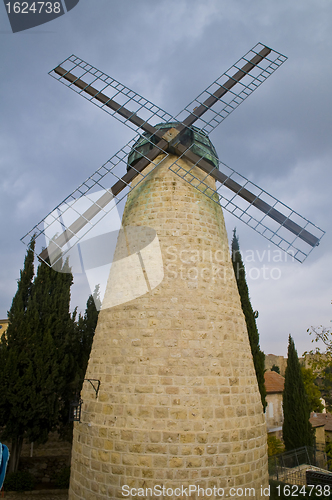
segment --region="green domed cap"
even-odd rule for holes
[[[191,148],[192,152],[201,158],[202,157],[212,165],[218,169],[218,157],[216,151],[207,134],[198,128],[196,127],[191,127],[191,129],[187,129],[181,136],[181,143],[186,146]],[[157,139],[149,133],[144,133],[134,145],[134,146],[128,157],[128,161],[127,170],[138,162],[142,157],[142,155],[146,155],[153,147],[157,143]],[[178,125],[178,122],[170,122],[168,123],[163,123],[155,125],[156,129],[165,131]],[[168,148],[168,152],[172,154],[172,147]]]

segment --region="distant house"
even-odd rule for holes
[[[285,378],[276,372],[268,370],[264,373],[266,390],[267,394],[266,397],[267,405],[265,415],[267,427],[267,431],[269,435],[282,439],[282,427],[284,418],[283,413],[282,397]],[[328,413],[324,409],[324,413],[311,413],[310,422],[315,430],[315,440],[317,450],[325,451],[325,447],[328,442],[332,442],[332,414]],[[324,400],[321,401],[325,404]]]
[[[8,323],[9,325],[8,319],[0,319],[0,338],[7,329],[8,327]]]
[[[325,447],[327,442],[332,442],[332,414],[328,413],[316,413],[312,412],[310,418],[310,422],[315,430],[316,448],[322,451],[325,451]]]
[[[285,379],[281,375],[274,371],[266,371],[264,374],[265,380],[267,408],[266,409],[265,415],[267,427],[267,431],[269,435],[277,437],[278,439],[282,439],[282,427],[284,418],[283,414],[282,397]]]
[[[285,373],[287,365],[287,358],[280,356],[272,354],[268,354],[266,355],[265,356],[265,369],[267,370],[271,370],[273,366],[274,365],[278,366],[280,371],[281,376],[285,376]],[[316,360],[315,355],[307,355],[307,356],[303,358],[299,358],[300,364],[308,368],[312,367],[312,362]],[[319,370],[315,369],[314,371],[316,372]]]
[[[275,365],[279,367],[280,373],[283,377],[285,375],[285,371],[287,366],[287,358],[283,357],[284,356],[279,356],[272,354],[269,354],[265,355],[265,369],[270,371],[274,364]]]

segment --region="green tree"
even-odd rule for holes
[[[283,453],[284,451],[284,446],[281,440],[279,440],[276,436],[272,436],[268,434],[267,439],[268,451],[268,455],[269,457],[274,455]]]
[[[317,347],[308,352],[304,352],[304,356],[309,363],[311,367],[317,375],[315,382],[319,388],[322,396],[325,400],[328,409],[332,412],[332,331],[322,326],[317,327],[312,327],[306,331],[311,335],[315,335],[311,342],[317,343],[322,341],[325,345],[325,351],[322,352],[320,347]]]
[[[256,375],[262,403],[265,412],[266,404],[266,393],[264,377],[265,365],[265,354],[260,350],[259,339],[259,335],[256,323],[257,312],[254,313],[250,300],[244,265],[239,247],[239,242],[234,228],[232,243],[232,262],[235,275],[240,296],[242,309],[244,314],[251,348]]]
[[[99,289],[99,285],[97,285],[92,295],[90,295],[88,299],[86,304],[86,308],[84,316],[80,316],[78,321],[79,339],[81,348],[81,352],[79,362],[79,366],[82,378],[84,378],[87,367],[90,354],[95,331],[98,319],[99,312],[100,306]]]
[[[316,381],[317,384],[324,400],[327,408],[331,413],[332,409],[332,366],[330,365],[325,367],[317,378]]]
[[[12,305],[8,313],[9,324],[6,333],[1,337],[0,350],[0,359],[1,363],[0,378],[1,395],[0,402],[0,428],[6,426],[2,433],[2,437],[11,439],[11,459],[8,470],[11,472],[17,469],[20,454],[23,441],[23,432],[16,420],[16,416],[20,411],[14,406],[18,395],[25,392],[24,380],[22,380],[22,375],[24,371],[29,365],[29,357],[26,351],[26,323],[27,309],[31,294],[33,285],[34,267],[34,253],[35,243],[32,238],[24,262],[23,268],[20,272],[20,276],[18,283],[17,291],[12,301]]]
[[[68,424],[68,416],[70,403],[81,391],[88,363],[98,317],[100,307],[99,290],[99,284],[95,288],[93,295],[90,295],[87,301],[84,315],[79,314],[77,318],[77,307],[74,311],[72,318],[74,329],[71,339],[70,351],[74,359],[74,372],[72,373],[70,382],[66,387],[66,392],[63,398],[64,403],[62,423],[60,429],[60,433],[63,438],[70,441],[72,438],[72,424]]]
[[[306,393],[308,398],[308,402],[310,410],[310,412],[316,412],[321,413],[324,409],[323,405],[321,401],[321,393],[318,387],[315,382],[317,377],[316,376],[311,368],[306,368],[302,366],[301,368],[302,376]]]
[[[278,366],[274,364],[273,365],[271,369],[271,371],[275,371],[276,373],[280,374],[280,370],[279,366]]]
[[[23,438],[27,438],[31,442],[45,442],[50,431],[56,429],[59,425],[66,387],[75,374],[75,361],[70,349],[71,334],[73,330],[73,324],[69,309],[72,276],[69,272],[62,273],[56,272],[43,262],[39,264],[37,274],[34,279],[33,258],[34,243],[31,242],[18,285],[18,289],[8,314],[9,324],[7,331],[1,342],[1,364],[0,381],[3,392],[0,403],[0,427],[4,427],[3,437],[12,441],[9,471],[17,471]]]
[[[327,453],[327,458],[328,470],[331,471],[332,469],[332,442],[328,441],[327,441],[325,449],[326,455]]]
[[[62,437],[70,439],[70,427],[68,423],[69,402],[73,394],[71,386],[77,375],[77,358],[75,354],[75,340],[74,335],[75,319],[70,313],[70,290],[74,279],[66,262],[58,268],[61,272],[56,271],[43,262],[38,265],[37,274],[34,281],[34,289],[31,300],[31,313],[35,315],[34,334],[36,339],[48,338],[50,343],[50,350],[53,346],[53,368],[49,367],[49,371],[53,370],[53,374],[50,380],[50,387],[52,379],[55,398],[49,412],[49,420],[39,426],[40,432],[39,442],[46,442],[49,431],[57,429]],[[28,438],[32,441],[36,440],[28,433]],[[39,356],[44,359],[43,353]]]
[[[283,394],[283,409],[284,413],[283,432],[283,438],[286,451],[305,446],[313,446],[314,442],[314,436],[312,427],[309,421],[310,415],[310,409],[307,395],[305,389],[300,364],[294,342],[290,334],[289,337],[287,365],[285,375],[285,382]]]
[[[76,348],[75,350],[77,361],[77,372],[79,375],[79,382],[76,380],[76,391],[80,391],[87,367],[91,350],[93,340],[98,318],[100,308],[99,285],[97,285],[92,295],[90,295],[87,301],[84,315],[79,314],[78,319],[75,325],[75,344]],[[76,317],[76,310],[75,315]]]

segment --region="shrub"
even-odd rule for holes
[[[328,466],[328,470],[331,471],[332,471],[332,442],[328,441],[326,444],[325,453],[326,451],[327,456]]]
[[[29,491],[33,490],[34,486],[34,478],[29,472],[25,471],[17,471],[19,472],[7,473],[4,483],[4,491]]]
[[[281,440],[280,440],[274,436],[272,436],[268,435],[267,439],[268,449],[268,456],[271,456],[285,452],[284,451],[284,446]]]
[[[54,480],[56,488],[67,489],[69,488],[70,472],[70,467],[68,466],[61,469],[61,471],[55,476]]]

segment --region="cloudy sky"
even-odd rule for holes
[[[263,188],[326,231],[320,246],[314,250],[302,265],[288,257],[276,258],[274,246],[232,216],[225,214],[229,238],[235,225],[245,260],[252,304],[259,313],[258,323],[262,348],[267,353],[286,355],[288,334],[293,335],[299,354],[312,347],[306,330],[312,325],[331,325],[332,314],[331,225],[332,92],[332,36],[331,32],[332,6],[329,0],[278,0],[231,0],[80,0],[79,4],[67,14],[43,26],[12,34],[4,5],[0,6],[1,80],[0,190],[1,214],[0,318],[5,318],[15,292],[26,249],[19,239],[26,233],[87,177],[125,144],[134,135],[129,129],[48,76],[48,71],[73,53],[94,65],[174,115],[259,41],[288,56],[289,60],[210,135],[222,161]],[[86,280],[78,274],[73,289],[73,304],[83,308],[89,292]]]

